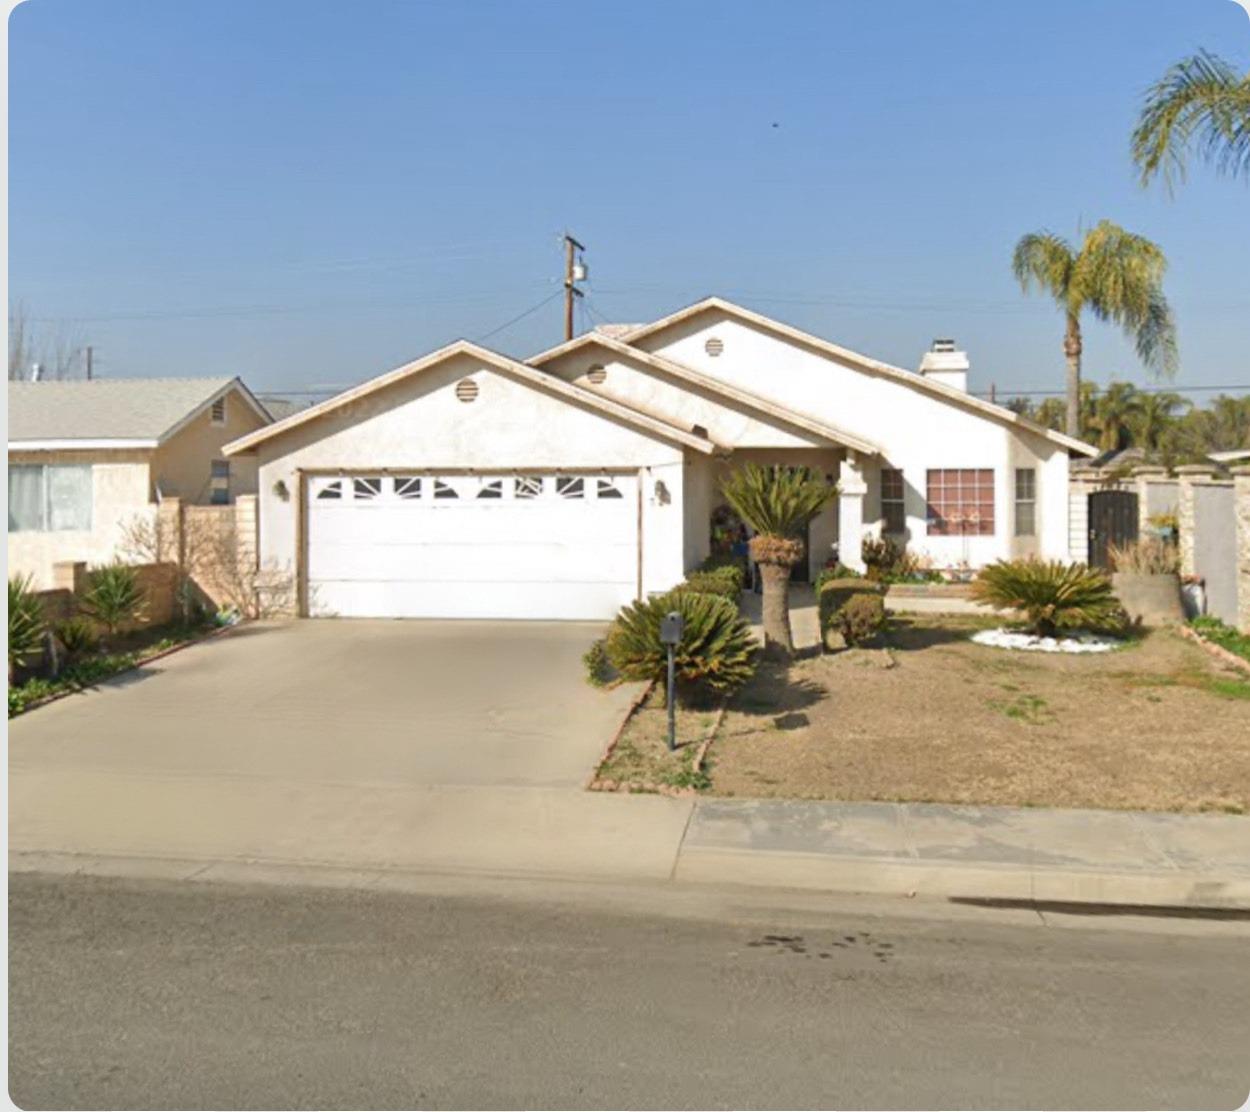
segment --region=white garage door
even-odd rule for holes
[[[526,474],[481,476],[388,474],[311,478],[308,487],[308,609],[313,616],[558,619],[605,619],[636,597],[638,568],[637,483],[636,476]]]

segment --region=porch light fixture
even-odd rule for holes
[[[273,494],[281,501],[285,502],[289,500],[289,489],[283,479],[278,479],[273,485],[272,490]]]

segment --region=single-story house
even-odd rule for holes
[[[118,379],[8,382],[8,575],[29,575],[40,589],[52,586],[52,565],[66,560],[100,564],[115,558],[131,523],[152,513],[159,499],[177,497],[187,504],[230,504],[237,494],[256,493],[256,465],[252,458],[226,459],[222,445],[271,423],[271,416],[237,377],[210,378]]]
[[[651,324],[603,327],[522,362],[461,340],[234,441],[224,449],[230,458],[252,457],[258,470],[259,559],[262,567],[293,575],[301,614],[398,617],[600,619],[631,600],[670,588],[709,554],[720,478],[741,461],[809,466],[838,486],[837,496],[810,526],[805,579],[835,557],[858,567],[865,536],[894,535],[938,566],[972,566],[1021,553],[1068,558],[1068,457],[1097,455],[1096,449],[967,393],[967,356],[940,341],[914,372],[891,366],[721,299],[710,297]]]

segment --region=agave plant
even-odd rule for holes
[[[1041,636],[1053,636],[1061,629],[1101,627],[1115,623],[1120,615],[1120,608],[1106,574],[1083,565],[1029,558],[1010,561],[1000,561],[982,569],[971,588],[972,598],[1000,609],[1013,609],[1025,615],[1031,632]]]
[[[749,679],[754,669],[753,659],[756,649],[748,623],[741,617],[735,605],[719,596],[680,590],[666,595],[646,599],[622,608],[606,637],[606,654],[612,666],[624,679],[647,681],[665,678],[667,666],[667,649],[660,639],[661,618],[675,610],[684,618],[683,636],[674,653],[676,678],[685,690],[708,688],[719,691],[734,690]]]
[[[138,618],[144,609],[145,597],[134,568],[124,564],[115,563],[93,569],[89,572],[87,589],[79,601],[79,608],[87,616],[104,628],[108,637],[112,638],[121,626]]]
[[[28,663],[41,652],[45,620],[40,599],[32,589],[30,576],[20,576],[8,580],[8,676],[11,684],[16,669]]]
[[[805,555],[801,534],[804,528],[833,497],[837,489],[806,467],[765,467],[749,462],[731,473],[722,484],[722,493],[733,510],[755,534],[750,543],[750,556],[759,564],[763,588],[762,610],[766,652],[770,655],[789,657],[794,652],[789,616],[789,581],[791,570]]]

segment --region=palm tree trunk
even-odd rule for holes
[[[788,596],[791,569],[789,565],[774,563],[760,563],[760,572],[762,583],[762,618],[765,644],[764,655],[768,657],[787,659],[793,655],[793,642],[789,615]]]
[[[1067,364],[1066,389],[1066,429],[1067,435],[1077,438],[1081,436],[1080,398],[1082,341],[1079,320],[1075,314],[1068,314],[1064,345],[1064,352]]]

